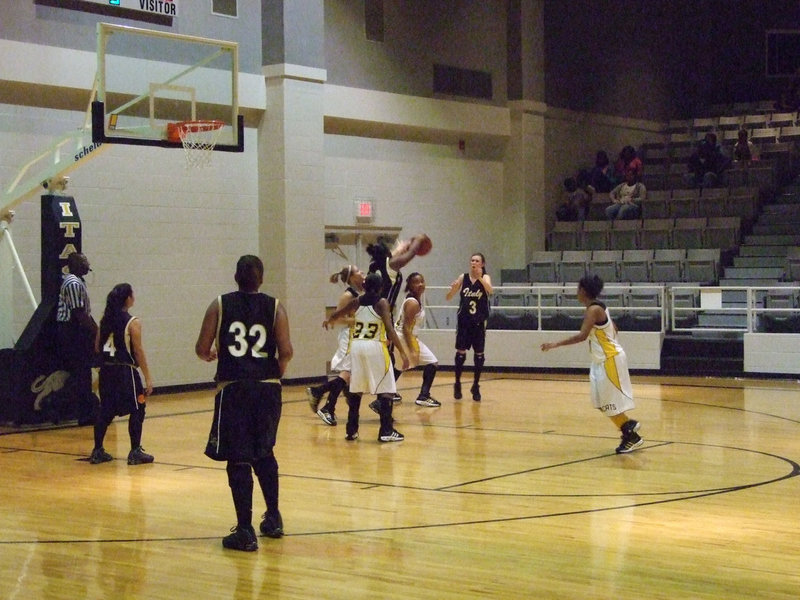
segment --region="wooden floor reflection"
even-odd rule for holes
[[[614,455],[619,438],[609,421],[589,406],[587,376],[486,374],[482,384],[483,402],[452,399],[452,373],[438,375],[432,394],[444,404],[438,410],[414,406],[419,374],[405,374],[398,384],[405,401],[396,407],[396,426],[407,438],[402,444],[377,444],[377,416],[363,406],[360,440],[346,443],[343,424],[329,428],[310,412],[302,386],[286,386],[277,454],[281,473],[281,507],[287,536],[279,540],[260,538],[256,554],[223,550],[221,540],[235,521],[224,466],[202,456],[214,399],[211,391],[152,397],[142,443],[157,458],[153,465],[127,466],[127,422],[118,418],[109,430],[106,447],[117,460],[90,466],[91,428],[72,427],[0,434],[3,485],[0,489],[0,598],[40,599],[113,598],[359,599],[609,598],[796,598],[800,587],[800,468],[800,384],[795,381],[633,377],[644,447],[630,455]],[[256,487],[255,525],[264,505]]]

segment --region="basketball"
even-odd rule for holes
[[[421,234],[419,247],[417,251],[417,255],[422,256],[427,255],[431,251],[432,247],[432,242],[430,238],[425,234]]]

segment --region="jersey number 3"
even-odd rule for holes
[[[232,357],[243,357],[249,352],[252,357],[257,358],[267,358],[267,353],[262,351],[267,342],[267,331],[263,324],[255,324],[251,326],[249,331],[247,331],[245,324],[239,321],[234,321],[229,327],[229,331],[234,337],[233,344],[228,345],[228,350]]]
[[[354,329],[353,336],[354,339],[375,339],[379,327],[377,323],[371,322],[367,324],[366,329],[364,327],[364,323],[360,321],[356,321]]]

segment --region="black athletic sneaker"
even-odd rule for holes
[[[284,534],[282,518],[278,511],[269,511],[263,514],[263,519],[260,525],[260,531],[264,536],[272,538],[281,538]]]
[[[460,382],[455,382],[454,384],[453,391],[453,395],[456,400],[462,399],[462,395],[461,386]]]
[[[143,448],[140,446],[135,449],[130,451],[127,460],[128,465],[135,465],[151,463],[154,461],[154,457],[144,452]]]
[[[256,535],[253,527],[249,526],[245,528],[234,526],[231,530],[231,534],[223,538],[222,543],[224,548],[242,551],[251,552],[258,549],[258,545]]]
[[[617,454],[632,452],[643,444],[643,439],[637,433],[640,427],[640,423],[635,420],[630,420],[622,425],[621,429],[622,433],[620,445],[616,449]]]
[[[402,397],[400,394],[396,393],[395,393],[392,398],[392,402],[395,404],[402,402]]]
[[[428,407],[440,407],[441,403],[432,397],[428,394],[420,394],[415,401],[416,405]]]
[[[376,399],[369,404],[369,408],[374,412],[377,414],[380,414],[379,401]]]
[[[345,440],[349,441],[353,441],[357,440],[359,436],[358,432],[354,432],[354,433],[346,435]]]
[[[315,413],[320,417],[320,419],[328,425],[333,426],[337,426],[337,420],[334,414],[330,412],[326,408],[322,408]]]
[[[322,399],[322,395],[319,391],[312,387],[306,387],[306,393],[312,412],[316,414],[320,403]]]
[[[628,435],[623,435],[621,443],[616,449],[617,454],[629,453],[632,452],[643,444],[643,439],[636,432],[632,432]]]
[[[471,387],[472,399],[477,402],[481,402],[481,397],[480,388],[479,384],[473,384]]]
[[[394,429],[390,433],[386,434],[380,434],[378,440],[380,442],[386,443],[391,442],[403,442],[404,438],[403,434]]]
[[[632,433],[638,432],[640,428],[640,423],[635,420],[631,419],[622,425],[621,430],[624,435],[629,435]]]
[[[114,459],[110,454],[105,451],[103,447],[93,449],[89,459],[90,464],[98,464],[111,461]]]

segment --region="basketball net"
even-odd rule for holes
[[[185,152],[187,169],[198,169],[207,167],[210,163],[213,150],[221,133],[224,122],[216,120],[197,120],[177,123],[177,132]]]

